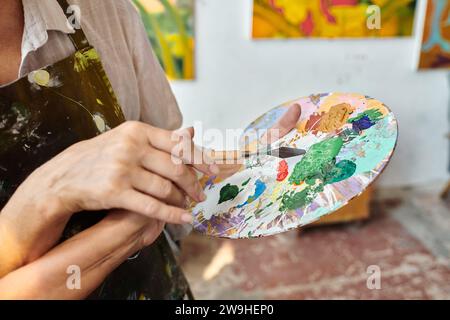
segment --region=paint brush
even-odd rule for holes
[[[211,155],[213,159],[217,160],[228,161],[236,161],[249,158],[253,156],[258,156],[267,155],[277,157],[283,159],[304,155],[306,151],[302,149],[293,148],[289,147],[282,147],[274,149],[273,150],[270,145],[267,147],[259,150],[255,152],[235,150],[233,151],[211,151]]]

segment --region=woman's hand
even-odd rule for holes
[[[302,111],[301,107],[298,103],[293,103],[295,104],[290,105],[288,109],[285,113],[276,123],[272,128],[268,129],[266,133],[260,138],[260,143],[265,144],[269,144],[274,142],[282,138],[290,132],[295,128],[301,116]]]
[[[49,250],[58,240],[70,216],[75,212],[114,209],[122,209],[138,213],[149,218],[153,218],[166,222],[179,224],[191,222],[192,216],[185,209],[188,196],[198,202],[206,199],[193,168],[179,161],[170,152],[179,149],[180,144],[192,143],[191,150],[195,150],[191,140],[179,140],[194,135],[190,131],[182,132],[177,135],[173,132],[160,129],[138,122],[129,122],[95,138],[75,144],[33,172],[17,190],[0,214],[0,275],[36,259]],[[207,174],[217,173],[216,166],[200,162],[195,168]],[[188,162],[190,154],[183,154],[183,159]]]
[[[270,144],[280,139],[289,133],[293,129],[296,127],[297,123],[300,118],[301,114],[301,105],[295,103],[290,106],[286,112],[277,122],[273,127],[267,130],[261,137],[257,142],[254,149],[250,147],[249,151],[256,152],[258,147],[265,145]],[[238,161],[237,163],[223,164],[219,164],[220,172],[219,177],[222,179],[232,176],[242,168],[243,164]]]
[[[175,163],[171,154],[180,142],[173,138],[173,132],[160,129],[138,122],[128,122],[96,138],[75,144],[38,169],[21,185],[11,201],[21,203],[25,200],[35,203],[42,198],[58,207],[62,216],[85,210],[98,210],[120,208],[140,213],[146,216],[172,223],[183,223],[190,222],[191,218],[183,208],[186,204],[186,195],[197,201],[205,201],[203,192],[193,169],[182,163]],[[207,164],[202,164],[194,167],[205,173],[212,173]]]
[[[148,218],[140,214],[120,210],[113,212],[96,225],[80,233],[51,250],[47,253],[33,262],[19,268],[0,279],[0,300],[5,299],[84,299],[103,282],[104,278],[129,257],[138,251],[154,242],[161,233],[164,223],[160,220]],[[80,289],[67,288],[68,273],[69,266],[77,266],[80,271]]]

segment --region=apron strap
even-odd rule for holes
[[[73,28],[75,29],[75,33],[71,34],[67,34],[77,51],[79,51],[88,47],[90,47],[89,41],[87,39],[81,27],[79,28]],[[67,18],[73,18],[72,13],[69,14],[68,10],[70,5],[69,4],[66,0],[57,0]]]

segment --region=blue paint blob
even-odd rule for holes
[[[358,131],[362,131],[371,128],[374,124],[375,126],[375,122],[372,122],[369,116],[368,115],[364,115],[364,116],[357,120],[353,122],[352,121],[353,129],[353,130]]]
[[[255,183],[255,193],[251,196],[248,197],[247,201],[242,204],[237,206],[237,208],[241,208],[251,203],[256,200],[263,194],[267,187],[265,183],[262,181],[258,179]]]

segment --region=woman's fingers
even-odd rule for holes
[[[117,199],[119,207],[142,214],[148,217],[175,224],[181,224],[192,223],[193,218],[192,214],[183,209],[168,205],[150,196],[134,190],[129,190],[122,193]]]
[[[219,173],[219,169],[214,160],[208,156],[204,150],[196,146],[193,141],[194,133],[194,128],[188,128],[176,131],[168,131],[156,128],[150,127],[148,129],[148,138],[151,145],[156,148],[172,155],[174,160],[178,159],[187,164],[191,165],[200,171],[208,175],[215,175]]]
[[[189,196],[197,202],[201,202],[206,199],[205,195],[195,173],[190,170],[187,165],[180,163],[175,163],[170,155],[162,151],[155,149],[148,149],[150,150],[144,154],[142,161],[142,166],[146,169],[171,181],[172,181]]]
[[[173,183],[171,181],[143,169],[139,169],[131,173],[131,179],[133,187],[140,192],[145,193],[158,199],[168,204],[184,209],[187,205],[187,201],[186,197],[180,189]]]
[[[280,139],[290,132],[296,125],[301,115],[301,106],[297,103],[295,103],[290,106],[286,112],[277,122],[277,123],[264,134],[261,139],[261,143],[266,144],[270,144]]]
[[[207,149],[196,146],[193,141],[195,131],[193,127],[180,130],[174,132],[174,134],[180,136],[180,142],[177,146],[179,150],[175,149],[173,155],[182,159],[185,163],[190,164],[199,171],[205,174],[210,175],[217,175],[220,173],[220,169],[216,162],[214,158],[210,157]]]
[[[187,139],[183,139],[172,151],[172,156],[175,161],[180,163],[181,162],[188,164],[199,171],[207,175],[218,175],[220,171],[219,167],[216,162],[210,155],[209,150],[195,146],[192,140]]]

